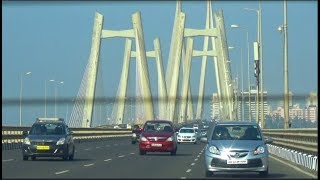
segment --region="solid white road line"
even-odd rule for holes
[[[84,165],[86,167],[94,165],[93,162],[92,164],[88,164]]]
[[[5,160],[2,160],[2,162],[7,162],[15,160],[13,159],[9,159]]]
[[[105,159],[107,160],[103,160],[106,161],[111,161],[113,159]]]
[[[66,170],[64,171],[57,172],[55,173],[56,175],[64,173],[69,172],[69,170]]]
[[[189,169],[185,172],[189,173],[191,170],[192,169]]]

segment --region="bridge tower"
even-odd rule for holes
[[[81,127],[90,127],[92,123],[92,115],[94,100],[97,71],[99,60],[100,43],[101,39],[116,37],[134,38],[136,45],[136,51],[137,65],[141,70],[141,84],[143,91],[143,106],[145,114],[144,115],[146,119],[152,119],[154,118],[152,101],[150,87],[147,63],[146,60],[146,53],[144,43],[143,31],[142,27],[141,18],[140,12],[135,12],[132,16],[133,29],[116,31],[112,30],[102,30],[103,21],[103,17],[100,13],[96,12],[93,30],[92,40],[92,44],[90,56],[87,68],[88,68],[86,77],[85,100],[85,105],[84,107]],[[116,119],[120,124],[123,119],[123,115],[125,96],[126,91],[128,74],[129,64],[128,62],[131,56],[125,56],[129,53],[126,51],[131,51],[131,41],[126,39],[126,47],[123,68],[121,76],[120,84],[119,86],[121,87],[117,98],[118,100],[118,105]]]

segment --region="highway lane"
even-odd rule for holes
[[[174,178],[178,179],[191,178],[205,178],[204,163],[204,144],[182,144],[178,145],[177,156],[172,156],[168,153],[161,153],[153,152],[143,156],[139,155],[138,144],[132,145],[129,137],[125,138],[116,138],[98,142],[91,142],[76,144],[76,152],[74,161],[63,161],[59,158],[39,158],[35,161],[22,161],[21,150],[8,150],[2,151],[2,178],[64,178],[62,179],[71,178],[79,179],[86,178],[163,178]],[[301,178],[305,179],[310,177],[287,166],[271,158],[269,158],[270,166],[268,179],[291,178]],[[260,178],[258,173],[217,173],[211,178]]]

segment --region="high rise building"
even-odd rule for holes
[[[220,111],[219,98],[217,93],[213,93],[212,98],[211,111],[212,113],[211,118],[214,119],[220,119]]]
[[[311,92],[308,96],[306,100],[306,105],[307,107],[311,106],[315,106],[318,107],[318,104],[317,93],[313,92]]]
[[[308,106],[310,107],[306,107],[305,112],[305,119],[310,121],[314,122],[318,120],[317,111],[318,111],[316,106]]]
[[[251,115],[251,121],[256,121],[256,89],[251,89],[250,94],[250,107],[251,113],[249,113],[249,96],[249,92],[243,92],[244,106],[244,121],[249,121],[249,114]],[[271,112],[271,107],[270,107],[268,102],[267,91],[264,91],[263,96],[264,94],[264,103],[263,101],[264,107],[264,116],[269,115]],[[242,119],[242,99],[241,95],[238,99],[239,103],[238,104],[238,118],[241,119]],[[259,96],[259,116],[261,116],[261,110],[260,93]]]

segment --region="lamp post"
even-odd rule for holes
[[[288,70],[288,42],[287,35],[288,37],[287,30],[287,4],[286,0],[284,0],[284,24],[281,26],[279,26],[278,30],[281,34],[283,30],[284,32],[284,128],[286,129],[290,128],[291,124],[289,121],[289,95]]]
[[[45,80],[45,117],[47,117],[47,80]],[[54,81],[56,80],[53,79],[49,80],[49,82],[56,82]]]
[[[57,84],[55,84],[55,117],[57,117],[57,108],[56,104],[57,94]],[[63,85],[64,83],[64,81],[60,81],[59,84]]]
[[[262,115],[261,116],[261,120],[260,124],[261,128],[264,128],[264,107],[263,98],[264,94],[263,85],[263,72],[262,49],[262,16],[261,5],[261,1],[259,0],[259,9],[257,10],[249,8],[244,8],[244,10],[251,11],[255,11],[257,14],[258,27],[257,36],[259,56],[259,59],[261,63],[259,63],[260,65],[260,69],[259,67],[261,74],[260,78],[261,90],[261,111]],[[258,108],[256,113],[258,117],[256,118],[259,119],[258,113],[259,115]],[[259,101],[256,102],[259,103]],[[260,104],[256,105],[259,106],[259,105]],[[259,90],[258,88],[257,91]],[[258,101],[258,98],[257,99]]]
[[[242,48],[240,48],[240,55],[241,61],[240,59],[241,63],[240,61],[241,65],[241,118],[243,122],[244,120],[244,100],[243,91],[244,93],[243,86],[243,67],[242,52]],[[234,47],[227,47],[230,49],[234,49]]]
[[[20,78],[20,120],[19,125],[22,126],[22,97],[23,83],[23,76],[21,73]],[[26,76],[31,74],[33,72],[28,72],[24,74]]]
[[[247,69],[248,69],[247,73],[248,89],[248,112],[249,110],[248,116],[249,116],[248,120],[251,121],[251,89],[250,85],[251,87],[250,71],[250,56],[249,39],[249,33],[247,29],[247,28],[237,25],[233,24],[232,26],[231,24],[231,28],[240,28],[246,32],[247,54]]]

